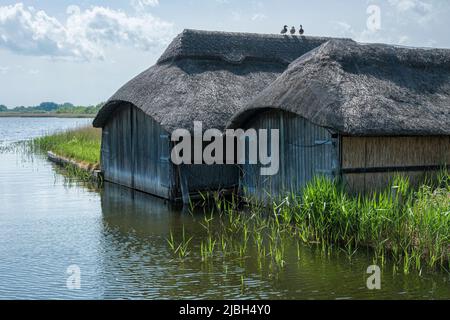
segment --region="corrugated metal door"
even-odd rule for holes
[[[132,131],[131,126],[132,108],[128,106],[124,106],[118,110],[116,114],[111,119],[104,128],[102,148],[102,162],[105,180],[109,181],[129,187],[133,188],[133,163],[131,155],[132,155]]]
[[[169,143],[168,134],[151,118],[138,109],[133,109],[133,132],[134,176],[134,188],[138,190],[165,198],[169,198],[171,188],[172,168],[169,161]]]
[[[254,196],[260,199],[266,199],[269,195],[274,196],[282,195],[293,192],[299,193],[302,187],[317,175],[327,175],[331,177],[333,174],[333,167],[334,151],[331,133],[324,128],[315,125],[301,117],[290,113],[275,111],[270,111],[261,114],[248,125],[247,128],[262,129],[268,129],[270,138],[270,130],[275,129],[280,129],[280,166],[278,174],[273,176],[261,176],[260,172],[261,164],[253,165],[247,164],[243,166],[243,171],[241,179],[241,186],[249,195]],[[271,146],[268,151],[271,153]]]

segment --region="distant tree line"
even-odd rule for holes
[[[52,102],[44,102],[37,106],[29,106],[31,107],[20,106],[10,109],[3,105],[0,105],[0,112],[25,113],[45,113],[68,114],[97,114],[100,109],[105,103],[101,103],[96,105],[88,106],[76,106],[70,103],[59,104]]]

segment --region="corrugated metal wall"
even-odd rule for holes
[[[188,187],[190,191],[200,191],[209,190],[216,191],[233,187],[238,185],[239,177],[239,167],[234,165],[183,165],[181,168],[182,175],[186,177],[188,182]]]
[[[173,167],[170,162],[169,143],[169,137],[159,124],[139,110],[128,105],[123,105],[111,118],[103,130],[102,155],[102,168],[104,172],[105,180],[168,199],[172,197],[175,181]]]
[[[133,186],[133,162],[130,156],[132,153],[132,142],[131,125],[132,107],[125,106],[119,110],[118,110],[103,129],[102,134],[102,149],[101,156],[102,168],[105,180],[113,182],[132,188]]]
[[[261,164],[254,165],[246,164],[242,168],[241,186],[248,195],[257,197],[259,199],[266,199],[268,194],[275,196],[293,192],[300,192],[301,188],[316,175],[327,175],[332,177],[339,167],[338,158],[338,147],[330,132],[324,128],[315,125],[301,117],[290,113],[279,111],[268,111],[261,114],[245,127],[247,128],[262,129],[280,129],[280,172],[274,176],[260,176]]]
[[[170,158],[171,146],[170,135],[156,122],[140,110],[129,105],[124,104],[110,119],[103,130],[102,155],[102,168],[106,181],[113,182],[127,187],[172,200],[181,198],[183,187],[187,194],[194,194],[200,191],[217,191],[231,188],[239,184],[239,167],[232,165],[183,165],[178,169],[172,163]]]

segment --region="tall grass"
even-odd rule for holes
[[[418,188],[412,188],[407,177],[396,176],[384,191],[366,195],[352,196],[347,194],[338,182],[322,177],[317,177],[303,188],[299,193],[280,198],[270,199],[269,204],[241,201],[236,198],[210,197],[214,199],[213,207],[208,207],[202,202],[203,218],[199,219],[199,227],[205,231],[204,239],[199,249],[203,261],[211,261],[214,257],[234,255],[237,259],[245,260],[250,254],[257,256],[260,267],[268,260],[272,270],[284,268],[290,259],[286,257],[287,247],[293,245],[297,247],[296,261],[301,260],[300,244],[316,246],[327,256],[334,249],[345,252],[350,259],[359,249],[370,249],[374,254],[374,260],[382,264],[389,260],[399,269],[407,273],[414,269],[421,271],[424,267],[450,269],[450,174],[446,171],[442,171],[435,182],[429,181]]]
[[[283,209],[295,217],[295,227],[302,232],[302,240],[307,241],[316,241],[327,244],[338,244],[347,248],[350,253],[353,248],[364,246],[374,248],[377,256],[382,258],[391,257],[394,261],[402,264],[407,272],[413,265],[419,270],[424,261],[431,267],[440,266],[448,268],[450,253],[450,176],[448,172],[442,170],[437,184],[422,185],[416,191],[410,186],[409,181],[406,177],[396,176],[391,183],[390,187],[381,192],[365,196],[350,197],[344,191],[339,184],[324,177],[318,177],[306,186],[301,195],[290,200],[297,204],[293,206],[283,205]]]
[[[38,138],[33,141],[33,147],[39,150],[46,152],[51,151],[58,155],[75,160],[75,161],[87,164],[93,167],[98,167],[100,162],[101,136],[101,130],[91,127],[82,127]]]

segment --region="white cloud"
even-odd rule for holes
[[[354,33],[352,26],[348,23],[344,21],[334,21],[335,27],[341,36],[347,36]]]
[[[375,42],[415,46],[428,45],[429,41],[425,44],[424,39],[432,28],[432,22],[441,20],[437,16],[442,8],[443,2],[439,6],[438,2],[432,2],[429,0],[388,0],[385,6],[381,6],[380,17],[380,28],[371,30],[367,25],[363,28],[356,28],[352,25],[344,21],[333,21],[336,33],[340,36],[349,37],[361,42]],[[369,11],[367,18],[370,19]],[[444,6],[448,6],[448,1]]]
[[[265,14],[261,13],[256,13],[252,15],[251,20],[254,21],[261,21],[266,19],[268,17]]]
[[[347,37],[359,42],[366,43],[387,43],[405,45],[411,45],[411,39],[406,35],[401,34],[398,32],[391,32],[387,33],[376,31],[372,31],[365,28],[364,30],[360,31],[355,30],[350,24],[344,21],[334,21],[333,23],[336,34],[340,37]]]
[[[30,7],[26,7],[21,3],[13,5],[0,7],[0,46],[13,52],[26,55],[55,57],[82,60],[103,59],[106,47],[124,45],[146,50],[165,44],[172,37],[172,24],[162,20],[148,13],[143,13],[136,16],[131,16],[121,11],[95,6],[83,11],[78,6],[70,6],[66,9],[68,15],[66,21],[60,21],[56,18],[48,15],[45,11],[38,11]],[[156,3],[156,0],[141,0],[148,3]]]
[[[406,45],[410,43],[411,41],[410,37],[405,35],[399,37],[398,42],[401,45]]]
[[[10,68],[6,66],[0,66],[0,73],[1,75],[5,75],[7,72],[8,74],[8,72]]]
[[[159,5],[159,0],[131,0],[131,6],[137,10],[142,10],[146,8],[147,7],[154,7]]]
[[[231,14],[232,19],[236,21],[238,21],[242,19],[242,14],[238,11],[232,11]]]
[[[433,3],[428,0],[388,0],[388,3],[395,9],[395,13],[400,23],[407,24],[414,20],[416,24],[425,25],[434,19],[439,10],[436,6],[436,3]]]
[[[401,12],[414,11],[420,14],[427,14],[431,12],[433,8],[432,4],[425,1],[417,0],[389,0],[389,4],[393,6],[399,11]]]

